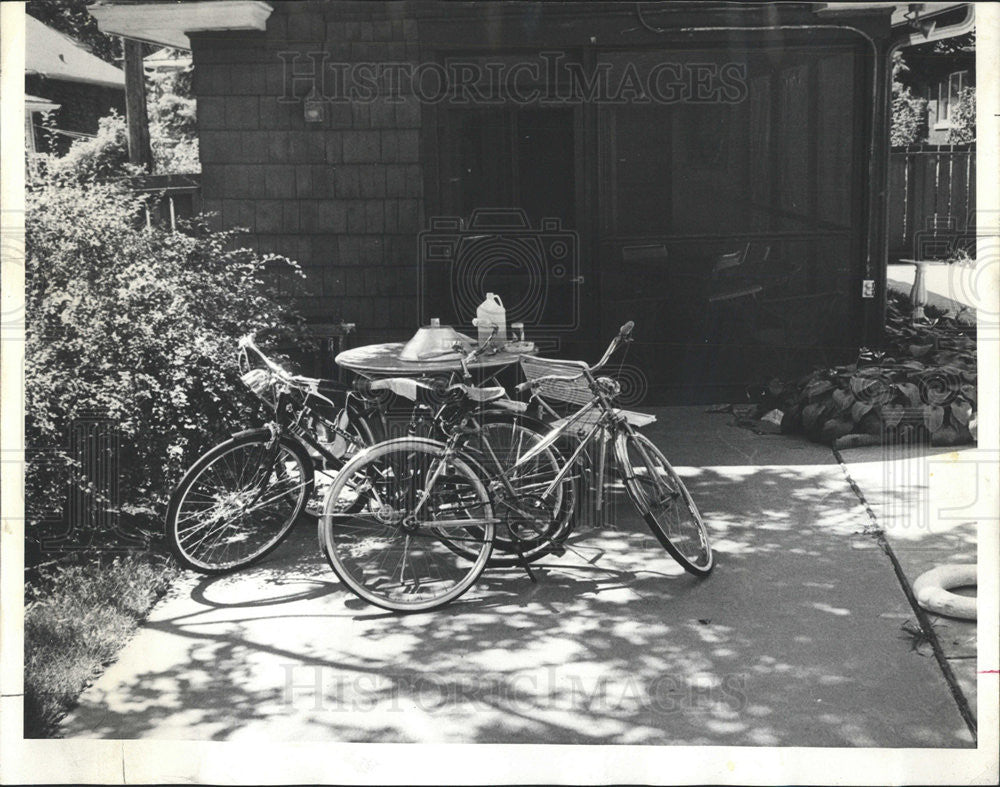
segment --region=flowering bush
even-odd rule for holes
[[[73,421],[96,413],[115,424],[120,443],[117,478],[124,522],[140,525],[151,516],[159,517],[161,505],[185,466],[223,431],[245,422],[251,402],[240,383],[235,361],[236,338],[245,333],[295,322],[285,307],[265,296],[264,279],[271,267],[298,270],[297,264],[277,256],[262,257],[236,245],[236,231],[214,232],[198,221],[175,233],[145,226],[143,200],[116,183],[85,183],[48,174],[30,186],[26,195],[26,357],[25,384],[27,465],[26,490],[28,538],[39,535],[39,507],[66,498],[66,479],[84,488],[87,483],[64,444]]]
[[[53,179],[74,177],[82,182],[117,177],[129,172],[138,172],[137,168],[129,168],[127,127],[124,118],[115,112],[112,114],[99,120],[98,132],[94,138],[74,140],[64,156],[48,155],[39,157],[43,164],[42,171],[49,173]]]

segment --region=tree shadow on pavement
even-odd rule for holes
[[[912,652],[899,628],[911,613],[886,557],[866,530],[867,519],[837,466],[816,467],[720,467],[684,472],[710,527],[719,564],[707,579],[688,576],[661,549],[623,497],[614,497],[599,526],[575,534],[565,556],[540,561],[536,585],[519,569],[488,571],[466,597],[438,611],[401,617],[369,606],[342,589],[317,548],[314,529],[302,527],[266,563],[222,578],[192,578],[145,624],[143,660],[131,653],[84,700],[64,727],[65,735],[84,737],[164,737],[224,740],[291,740],[827,746],[969,746],[971,741],[934,661]]]

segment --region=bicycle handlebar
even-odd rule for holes
[[[613,354],[623,342],[631,341],[630,337],[634,327],[634,321],[630,320],[621,326],[617,335],[613,338],[604,354],[599,361],[588,369],[589,372],[595,372],[604,366]]]
[[[290,385],[298,385],[304,387],[311,387],[318,383],[319,379],[293,374],[267,356],[256,343],[256,334],[247,334],[239,339],[239,349],[245,353],[249,350],[254,352],[257,357],[264,363],[270,373],[281,382]]]
[[[515,388],[519,393],[538,386],[542,383],[552,381],[573,381],[578,379],[582,374],[593,373],[605,365],[613,353],[617,350],[621,343],[629,341],[635,324],[630,320],[621,326],[617,335],[613,338],[604,354],[598,362],[592,366],[584,368],[579,375],[573,377],[558,375],[548,375],[530,380],[520,384]]]

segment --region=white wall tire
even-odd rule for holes
[[[913,583],[913,592],[921,607],[931,612],[950,617],[971,620],[976,620],[976,597],[964,596],[950,592],[951,588],[977,585],[977,570],[975,564],[950,564],[939,566],[924,573]]]

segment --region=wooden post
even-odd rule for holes
[[[145,86],[145,80],[141,42],[123,38],[124,68],[126,95],[126,111],[128,131],[129,162],[138,165],[147,171],[152,171],[152,155],[150,143]]]

